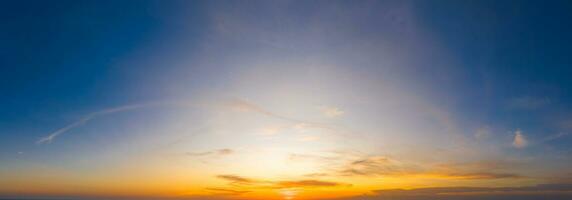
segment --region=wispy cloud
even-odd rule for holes
[[[326,181],[314,180],[298,180],[296,181],[281,181],[276,183],[277,186],[285,188],[290,188],[309,187],[333,187],[337,186],[346,185],[335,182]]]
[[[233,151],[235,150],[229,149],[219,149],[217,150],[201,152],[188,152],[187,155],[192,156],[209,156],[213,155],[218,156],[230,155],[236,152]]]
[[[96,118],[115,113],[129,111],[144,108],[157,106],[172,105],[183,105],[176,102],[154,102],[152,103],[148,103],[134,104],[117,107],[105,109],[87,114],[78,120],[68,125],[53,132],[48,135],[37,140],[35,144],[47,144],[52,143],[54,139],[63,134],[73,129],[81,126]]]
[[[286,116],[273,112],[246,100],[236,98],[238,99],[227,100],[224,104],[229,107],[233,110],[240,112],[251,112],[261,114],[270,117],[283,120],[293,124],[290,126],[273,127],[272,129],[264,130],[265,132],[262,134],[275,134],[281,130],[289,128],[294,128],[299,130],[303,130],[308,128],[312,128],[326,130],[333,132],[340,133],[344,131],[337,127],[327,124],[297,119]]]
[[[514,136],[512,144],[513,147],[521,149],[526,147],[528,145],[528,141],[524,135],[523,134],[521,130],[516,130],[514,134]]]
[[[244,177],[236,175],[219,175],[216,177],[228,181],[231,186],[246,189],[266,188],[267,189],[281,189],[304,188],[331,187],[347,187],[351,186],[350,184],[328,181],[312,179],[292,180],[273,181],[269,180],[262,180]]]
[[[251,192],[252,191],[242,190],[237,190],[222,188],[204,188],[208,191],[211,192],[216,195],[240,195]]]
[[[563,137],[570,135],[570,133],[568,132],[558,132],[560,133],[553,134],[548,136],[543,139],[544,142],[552,141],[553,140]]]
[[[474,136],[477,140],[483,140],[489,138],[491,134],[490,128],[488,126],[484,126],[479,128],[475,131]]]
[[[416,166],[412,165],[405,164],[390,158],[382,156],[371,156],[368,157],[352,161],[345,165],[343,168],[339,170],[339,173],[345,176],[352,176],[356,175],[363,176],[386,175],[409,174],[416,173],[420,170]]]
[[[236,175],[219,175],[216,177],[222,179],[232,182],[230,183],[241,184],[250,184],[258,182],[259,181],[253,180],[255,179],[246,178]]]
[[[253,112],[272,117],[294,122],[303,122],[300,120],[298,120],[281,115],[275,113],[265,109],[255,104],[245,100],[239,99],[231,99],[226,102],[227,107],[228,106],[232,109],[236,111],[245,112]]]
[[[344,113],[345,112],[336,107],[328,106],[323,106],[320,108],[323,115],[330,118],[334,118],[342,116]]]
[[[158,102],[134,104],[110,108],[90,113],[82,117],[78,120],[63,127],[37,140],[35,144],[48,144],[53,142],[59,136],[75,128],[82,126],[95,119],[107,115],[121,112],[125,112],[144,108],[160,106],[188,106],[189,104],[185,101],[171,101],[167,102]],[[295,124],[294,127],[303,126],[309,128],[318,128],[333,131],[338,129],[328,125],[296,119],[274,113],[263,108],[257,105],[241,99],[233,99],[225,102],[225,104],[236,111],[249,112],[253,112],[265,115],[266,116],[281,119]],[[275,131],[269,134],[275,133]]]
[[[528,110],[532,110],[540,108],[550,104],[551,100],[547,97],[538,97],[528,96],[524,96],[522,97],[514,98],[509,101],[508,106],[509,108],[513,109]]]
[[[320,171],[313,173],[307,174],[306,177],[334,177],[339,176],[388,177],[412,177],[410,178],[420,177],[438,179],[477,180],[475,179],[493,179],[522,178],[523,176],[516,173],[508,172],[505,164],[500,161],[494,161],[454,164],[456,163],[444,163],[438,164],[422,165],[410,162],[401,161],[392,157],[375,155],[374,156],[360,155],[362,156],[338,154],[338,156],[321,156],[313,155],[293,154],[289,157],[291,161],[313,161],[324,164],[324,168]]]

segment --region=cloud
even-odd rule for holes
[[[234,153],[234,150],[230,149],[218,149],[218,150],[202,152],[191,152],[187,153],[187,155],[192,156],[206,156],[215,155],[220,156],[229,155]]]
[[[479,128],[475,131],[474,137],[479,140],[483,140],[489,138],[491,134],[490,128],[488,126],[484,126]]]
[[[421,169],[415,165],[402,163],[396,160],[383,156],[369,156],[367,157],[358,159],[358,160],[351,161],[342,168],[338,170],[338,173],[344,176],[364,176],[387,175],[410,174],[419,173]]]
[[[373,191],[374,194],[343,198],[336,198],[339,200],[380,200],[384,199],[401,200],[424,200],[429,199],[452,200],[545,200],[563,200],[572,198],[572,184],[541,184],[541,185],[522,187],[460,187],[422,188],[406,190],[402,189],[386,189]]]
[[[513,147],[521,149],[521,148],[525,148],[528,144],[528,142],[525,136],[523,135],[521,130],[517,130],[516,132],[515,130],[515,135],[512,144]]]
[[[206,190],[211,192],[215,194],[216,195],[240,195],[242,194],[251,192],[252,191],[241,190],[237,190],[221,188],[205,188]]]
[[[261,107],[253,103],[240,99],[232,99],[226,102],[227,107],[228,106],[235,111],[244,112],[253,112],[268,116],[270,117],[282,119],[284,120],[297,122],[301,122],[302,121],[276,114]]]
[[[467,180],[488,179],[524,178],[524,176],[506,171],[511,164],[500,161],[486,161],[466,163],[442,163],[427,165],[422,165],[410,162],[401,161],[393,157],[375,155],[371,156],[365,155],[358,155],[336,154],[339,156],[327,156],[296,154],[291,154],[289,160],[299,162],[310,161],[320,163],[324,165],[323,170],[312,173],[306,175],[306,177],[326,177],[349,176],[354,176],[373,177],[377,176],[388,177],[408,177],[413,178],[418,177],[422,178]]]
[[[326,106],[322,106],[321,109],[322,114],[327,117],[332,118],[334,118],[342,116],[344,113],[345,112],[336,107]]]
[[[338,186],[342,185],[342,184],[335,182],[324,181],[316,180],[299,180],[297,181],[285,181],[277,182],[276,185],[277,185],[284,188],[290,188],[309,187],[331,187]]]
[[[258,182],[252,179],[246,178],[240,176],[234,175],[219,175],[216,177],[222,179],[232,182],[230,183],[239,184],[250,184]]]
[[[225,102],[224,105],[231,108],[232,110],[240,112],[251,112],[256,113],[270,117],[283,120],[295,124],[291,126],[274,127],[270,129],[262,131],[262,134],[267,134],[271,135],[276,133],[283,129],[294,128],[302,132],[304,129],[311,128],[326,130],[339,133],[341,132],[339,128],[326,124],[308,121],[293,118],[272,112],[266,109],[248,101],[241,99],[232,99]]]
[[[523,96],[525,97],[520,97],[509,100],[508,107],[512,109],[527,110],[532,110],[540,108],[545,106],[551,103],[550,99],[546,97],[541,97]]]
[[[478,172],[462,173],[458,173],[452,172],[454,173],[446,173],[440,174],[443,176],[447,178],[454,179],[468,179],[472,180],[483,179],[494,179],[513,178],[522,178],[522,176],[517,174],[511,173],[505,173],[485,172]]]
[[[545,142],[551,141],[562,137],[568,136],[571,133],[565,132],[562,132],[555,134],[547,136],[547,137],[542,140]]]
[[[53,132],[48,135],[37,140],[35,144],[47,144],[52,143],[54,139],[63,134],[73,129],[81,126],[96,118],[115,113],[129,111],[144,108],[157,106],[172,105],[186,105],[179,102],[155,102],[151,103],[134,104],[117,107],[111,108],[106,109],[90,113],[84,116],[78,120],[68,125]]]
[[[342,183],[327,181],[313,179],[293,180],[274,181],[266,180],[260,180],[249,178],[244,177],[236,175],[218,175],[217,178],[225,180],[229,182],[231,186],[246,189],[258,189],[262,188],[271,189],[286,189],[299,188],[297,189],[306,188],[329,187],[348,187],[352,185],[346,184]]]

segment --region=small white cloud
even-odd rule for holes
[[[23,152],[19,151],[21,152],[17,152],[17,154],[21,155],[25,153]]]
[[[342,116],[344,113],[345,112],[336,107],[324,106],[321,107],[322,114],[326,116],[326,117],[333,118]]]
[[[517,130],[516,132],[515,130],[515,135],[512,143],[513,147],[518,148],[523,148],[527,146],[528,144],[528,142],[524,135],[523,135],[521,130]]]

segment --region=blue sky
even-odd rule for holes
[[[0,176],[7,176],[0,185],[21,184],[0,190],[0,194],[52,195],[135,194],[140,190],[157,185],[113,185],[103,190],[98,179],[84,174],[93,171],[112,180],[117,169],[129,169],[146,158],[155,164],[136,172],[121,174],[125,180],[145,173],[149,180],[159,177],[161,181],[183,184],[160,175],[169,170],[189,171],[189,177],[207,181],[186,183],[191,195],[219,195],[208,188],[222,190],[249,190],[254,194],[268,197],[269,192],[238,185],[220,183],[222,175],[232,174],[271,182],[281,189],[278,194],[314,194],[312,188],[285,186],[310,174],[329,174],[321,178],[354,185],[356,189],[332,189],[346,195],[395,188],[478,186],[534,187],[538,184],[558,184],[572,180],[572,133],[572,71],[569,53],[572,49],[571,3],[564,1],[306,1],[56,1],[11,1],[0,6],[0,39]],[[401,177],[378,168],[360,170],[378,178],[365,179],[335,175],[342,163],[331,163],[328,158],[337,157],[339,152],[346,152],[339,160],[359,159],[374,162],[389,160],[398,168],[416,176]],[[52,190],[20,192],[55,180],[51,172],[62,179]],[[280,167],[293,155],[312,158],[285,168]],[[261,159],[269,159],[255,174],[249,162]],[[184,193],[173,185],[172,190],[158,190],[148,194]],[[60,189],[70,185],[82,185],[82,190],[72,191]],[[233,167],[225,169],[209,166],[230,163]],[[170,169],[175,162],[189,169]],[[180,154],[196,155],[181,159]],[[404,177],[403,183],[390,182]],[[133,189],[118,192],[121,187]]]

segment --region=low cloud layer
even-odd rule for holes
[[[380,190],[374,191],[372,195],[367,195],[344,198],[338,198],[337,200],[408,200],[425,200],[429,199],[450,200],[563,200],[572,198],[572,184],[543,184],[535,186],[521,187],[453,187],[431,188],[423,188],[407,190],[401,189],[396,189]]]
[[[323,170],[305,175],[308,177],[345,177],[350,176],[373,177],[430,177],[436,179],[478,180],[493,179],[524,178],[525,176],[510,171],[507,163],[500,161],[486,161],[466,163],[444,163],[425,165],[400,160],[392,157],[376,155],[371,156],[365,155],[357,155],[337,154],[337,156],[322,156],[314,155],[292,154],[290,160],[296,162],[317,162],[325,164]]]
[[[291,180],[275,181],[254,179],[230,174],[224,175],[219,175],[215,177],[224,180],[228,182],[228,188],[217,188],[215,192],[224,192],[230,194],[239,195],[255,189],[263,189],[286,190],[312,188],[337,187],[350,187],[353,185],[348,184],[330,181],[319,180],[313,179]],[[242,191],[240,192],[231,192],[233,191]]]

